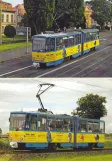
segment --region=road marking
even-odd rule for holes
[[[85,57],[70,63],[64,65],[60,67],[58,67],[58,68],[48,72],[40,75],[36,77],[38,77],[39,78],[52,73],[61,69],[68,66],[80,61],[81,60],[87,59],[85,58],[92,56],[90,55],[89,55]],[[109,46],[105,48],[96,52],[91,55],[93,55],[100,52],[109,48],[111,48],[111,46]]]
[[[0,77],[10,74],[20,71],[21,71],[28,68],[32,67],[32,65],[22,68],[9,72],[5,73],[0,75]]]

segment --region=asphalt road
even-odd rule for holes
[[[44,69],[36,69],[33,67],[32,66],[31,56],[29,56],[22,58],[13,60],[6,62],[0,64],[0,78],[27,78],[36,77],[40,78],[45,77],[51,77],[56,78],[61,77],[72,77],[70,78],[79,77],[112,77],[112,32],[110,33],[106,32],[108,33],[101,33],[100,36],[101,46],[100,44],[100,49],[96,51],[80,57],[76,59],[70,60],[56,67],[52,67]]]

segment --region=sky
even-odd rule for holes
[[[40,106],[40,105],[36,96],[38,89],[38,85],[41,83],[52,83],[56,86],[50,89],[45,93],[41,96],[43,103],[45,107],[46,108],[52,111],[56,114],[71,114],[72,111],[76,109],[78,99],[85,95],[90,93],[97,94],[104,96],[107,98],[107,102],[106,107],[108,111],[108,115],[105,117],[101,119],[105,121],[106,121],[106,132],[112,132],[112,83],[112,79],[103,79],[98,78],[96,79],[92,78],[88,78],[84,79],[85,78],[65,79],[49,79],[45,78],[47,79],[0,79],[0,128],[2,128],[3,132],[3,133],[7,133],[9,129],[9,121],[10,112],[15,111],[37,111]]]
[[[22,4],[23,2],[23,0],[2,0],[9,3],[10,3],[14,6],[18,4]],[[87,0],[85,0],[85,1],[86,1]]]

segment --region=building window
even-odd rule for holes
[[[4,14],[2,14],[2,22],[4,22]]]
[[[7,11],[9,7],[7,3],[6,8]]]
[[[6,27],[2,26],[2,35],[4,32],[4,28]]]
[[[13,15],[11,15],[11,23],[13,23]]]
[[[9,15],[6,15],[6,22],[9,22]]]

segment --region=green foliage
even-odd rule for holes
[[[3,151],[12,150],[10,146],[9,147],[9,143],[8,139],[0,139],[0,150],[5,150]]]
[[[87,95],[81,98],[77,101],[78,107],[76,109],[77,112],[72,112],[73,115],[79,115],[77,116],[85,118],[100,119],[102,117],[107,115],[107,111],[105,106],[104,103],[106,103],[106,98],[98,95],[97,94],[95,95],[91,94],[87,94]]]
[[[59,28],[63,29],[64,27],[68,27],[67,28],[71,26],[75,27],[84,26],[85,21],[84,18],[84,8],[83,6],[84,0],[40,0],[24,0],[24,4],[25,8],[27,14],[24,15],[21,23],[28,26],[32,28],[32,31],[35,31],[36,34],[44,31],[48,29],[54,29]],[[33,33],[34,35],[34,32]]]
[[[16,31],[15,27],[11,26],[12,25],[7,25],[5,28],[4,33],[7,37],[12,38],[16,35]]]
[[[24,0],[24,6],[27,13],[28,18],[30,23],[32,23],[33,27],[35,28],[35,32],[38,33],[42,32],[40,31],[44,31],[48,28],[52,26],[53,20],[53,16],[55,4],[55,0],[31,0],[33,1],[29,0]]]
[[[68,27],[66,28],[71,27],[78,27],[80,26],[81,27],[83,23],[84,25],[84,6],[83,8],[84,1],[82,0],[56,0],[55,5],[55,16],[56,14],[54,21],[55,19],[55,23],[56,23],[60,26],[57,26],[61,28]]]
[[[99,25],[103,28],[103,27],[106,22],[111,22],[112,18],[112,4],[106,0],[93,0],[89,2],[88,2],[92,7],[93,12],[94,10],[92,17],[95,21],[96,20]]]

